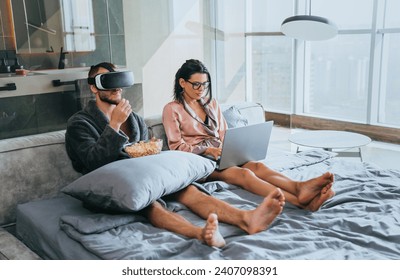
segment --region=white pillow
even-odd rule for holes
[[[233,128],[237,127],[246,126],[248,125],[248,119],[240,113],[240,112],[237,107],[233,106],[232,106],[227,109],[223,111],[223,115],[227,123],[228,127],[229,128]]]

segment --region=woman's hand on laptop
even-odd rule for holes
[[[211,156],[217,160],[218,160],[218,159],[221,155],[222,150],[221,148],[209,147],[205,150],[204,154],[207,155]]]

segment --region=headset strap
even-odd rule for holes
[[[100,63],[96,65],[93,65],[92,64],[91,69],[94,68],[104,68],[108,70],[110,72],[117,72],[107,63],[104,62]],[[88,84],[92,85],[95,84],[95,77],[90,77],[92,78],[87,78]]]

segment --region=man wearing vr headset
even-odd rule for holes
[[[83,110],[73,115],[68,121],[66,135],[66,149],[75,170],[81,173],[85,174],[113,161],[130,158],[123,148],[127,141],[136,142],[149,139],[147,127],[142,117],[133,112],[128,100],[122,98],[122,88],[132,86],[133,82],[132,72],[117,72],[115,66],[110,63],[104,62],[91,67],[88,77],[91,92],[95,95],[95,100],[91,100]],[[238,226],[243,230],[251,234],[265,230],[283,209],[284,199],[280,190],[266,197],[262,203],[254,210],[244,210],[238,209],[201,191],[192,184],[171,196],[200,216],[207,220],[203,228],[193,225],[181,216],[166,209],[157,201],[144,209],[143,213],[153,225],[191,238],[196,238],[210,246],[221,247],[225,245],[225,241],[218,229],[218,214],[221,221]]]

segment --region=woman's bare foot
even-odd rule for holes
[[[303,208],[313,212],[317,211],[321,207],[324,202],[331,198],[335,195],[335,192],[331,189],[332,185],[330,182],[328,191],[324,193],[322,192],[313,199],[312,199],[310,203],[304,206]]]
[[[284,195],[280,189],[276,189],[276,190],[270,193],[256,209],[248,211],[245,215],[244,219],[245,223],[242,229],[250,234],[254,234],[264,230],[268,228],[273,221],[282,211],[285,203],[285,199]]]
[[[222,235],[220,233],[218,227],[218,218],[216,214],[212,213],[208,217],[205,225],[202,231],[202,236],[203,240],[207,245],[217,247],[222,247],[226,244],[224,239]]]
[[[332,172],[327,172],[320,176],[303,182],[299,182],[297,187],[297,191],[298,195],[297,194],[298,202],[302,205],[308,205],[315,198],[321,194],[324,195],[329,192],[332,186],[334,180],[334,176]]]

